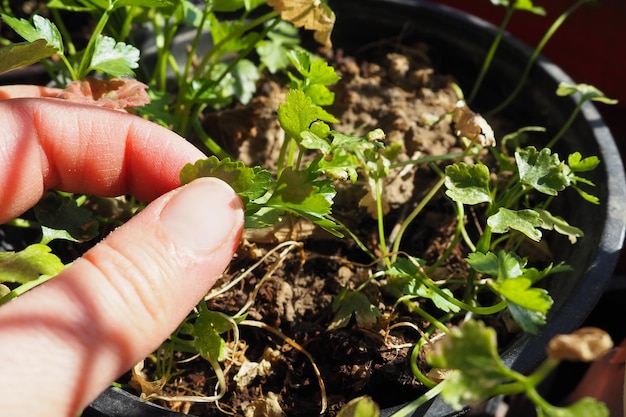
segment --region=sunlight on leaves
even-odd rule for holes
[[[447,188],[446,195],[455,201],[465,204],[472,205],[485,202],[492,203],[492,197],[489,188],[489,171],[486,165],[480,163],[469,165],[462,162],[447,166],[445,172],[446,176],[445,180],[445,184]]]
[[[516,230],[524,234],[531,239],[537,242],[541,240],[542,233],[538,229],[543,223],[538,212],[531,209],[525,209],[516,211],[504,208],[500,208],[497,213],[488,218],[487,223],[491,228],[494,233],[505,233],[512,229]]]
[[[19,43],[10,45],[0,48],[0,74],[10,71],[36,63],[55,54],[57,49],[48,44],[45,40],[40,39],[30,43]]]
[[[494,329],[486,326],[481,322],[471,320],[464,323],[459,327],[453,327],[450,331],[442,340],[435,343],[434,349],[427,356],[428,363],[435,368],[456,370],[460,372],[454,372],[446,379],[446,383],[441,393],[442,398],[454,408],[459,409],[468,404],[476,404],[490,397],[498,385],[507,382],[511,379],[511,373],[502,362],[498,354],[496,333]]]
[[[538,191],[550,195],[556,195],[569,185],[569,181],[564,171],[567,165],[561,163],[557,154],[551,154],[551,150],[546,148],[539,151],[531,146],[515,153],[515,158],[518,166],[520,181],[524,184],[532,187]]]
[[[49,276],[53,276],[61,272],[65,266],[57,256],[52,254],[49,246],[42,244],[33,244],[18,252],[6,252],[0,253],[0,282],[25,283],[36,279],[43,275]]]
[[[104,72],[115,77],[119,77],[134,74],[133,69],[137,68],[140,54],[139,50],[133,46],[121,42],[117,42],[112,37],[102,36],[96,40],[93,56],[90,65],[91,69]]]

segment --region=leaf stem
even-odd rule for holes
[[[548,42],[568,17],[577,9],[584,4],[594,0],[579,0],[557,18],[548,29],[531,55],[513,92],[499,105],[490,111],[486,113],[487,116],[492,115],[501,111],[505,108],[515,99],[522,89],[535,62]]]
[[[470,103],[474,100],[479,90],[491,64],[494,58],[496,52],[503,37],[504,32],[516,10],[515,5],[515,1],[511,1],[508,7],[504,18],[485,58],[479,74],[468,99],[467,102]]]

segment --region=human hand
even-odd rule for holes
[[[0,223],[18,216],[36,203],[47,189],[111,196],[129,193],[144,201],[155,200],[125,225],[117,229],[58,276],[0,308],[0,408],[2,416],[75,416],[117,377],[153,351],[177,326],[213,284],[230,260],[239,240],[243,223],[242,204],[231,188],[219,180],[204,178],[179,188],[178,174],[183,165],[204,157],[202,153],[174,133],[135,116],[121,112],[45,98],[18,98],[26,96],[53,96],[54,90],[36,87],[0,87],[0,102],[0,124],[2,131],[0,152]]]

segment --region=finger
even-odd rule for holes
[[[115,231],[56,278],[0,308],[0,357],[3,361],[0,376],[0,400],[3,416],[74,416],[114,379],[150,353],[171,333],[209,288],[228,263],[239,239],[243,222],[241,202],[231,188],[218,179],[202,178],[160,197],[122,227]]]
[[[0,100],[4,100],[14,98],[27,98],[25,97],[35,98],[48,97],[52,98],[57,97],[62,90],[57,88],[53,88],[35,85],[10,85],[8,86],[0,86]]]
[[[184,165],[204,157],[199,150],[176,134],[157,125],[135,116],[111,110],[50,99],[14,99],[0,102],[0,124],[3,130],[3,138],[0,142],[0,202],[0,223],[17,216],[36,203],[47,189],[53,188],[71,192],[113,196],[130,193],[140,200],[148,201],[179,186],[179,172]]]

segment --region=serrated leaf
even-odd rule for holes
[[[415,277],[412,277],[404,288],[403,293],[407,295],[411,295],[428,299],[430,299],[437,308],[445,312],[460,312],[460,307],[452,303],[437,291],[423,284],[420,280]],[[440,288],[440,291],[452,298],[454,297],[451,291],[447,288]]]
[[[427,360],[430,365],[437,368],[455,370],[447,379],[441,394],[442,398],[454,408],[459,409],[467,404],[476,404],[492,396],[492,392],[501,384],[509,381],[511,373],[502,362],[498,354],[496,333],[494,329],[486,326],[481,322],[471,320],[458,327],[453,327],[443,340],[436,343],[434,349],[427,356]]]
[[[537,288],[532,287],[532,280],[523,277],[495,281],[491,285],[498,293],[508,300],[527,310],[535,311],[546,314],[552,305],[553,301],[545,289]]]
[[[233,327],[230,322],[224,318],[222,314],[205,309],[200,309],[200,314],[193,326],[194,347],[202,357],[214,361],[222,361],[225,357],[225,349],[226,343],[220,334],[229,330]]]
[[[41,243],[47,244],[54,239],[64,238],[76,242],[88,241],[97,235],[99,227],[98,221],[96,220],[93,212],[81,206],[78,206],[76,202],[72,197],[62,196],[56,193],[50,192],[34,207],[34,213],[37,220],[42,226],[43,237]]]
[[[26,40],[30,42],[34,42],[40,39],[46,40],[47,44],[55,48],[58,53],[63,53],[64,48],[61,34],[55,24],[49,20],[39,15],[33,15],[33,24],[24,19],[19,19],[6,15],[2,14],[2,20]]]
[[[0,282],[25,283],[36,279],[43,275],[53,276],[61,272],[65,266],[57,256],[52,254],[49,246],[42,244],[33,244],[18,252],[6,252],[0,253]]]
[[[539,213],[542,223],[541,228],[549,230],[554,230],[563,235],[567,236],[572,244],[576,243],[577,238],[585,236],[582,230],[574,226],[572,226],[564,219],[558,216],[555,216],[546,210],[540,209],[535,209],[535,211]]]
[[[333,330],[344,327],[348,324],[352,316],[354,316],[358,327],[369,328],[376,324],[380,313],[377,308],[373,305],[365,295],[360,292],[348,290],[344,288],[333,300],[332,309],[336,313],[331,323],[328,327],[328,330]]]
[[[313,103],[313,101],[300,90],[290,90],[286,96],[286,101],[280,104],[278,111],[278,119],[282,128],[289,137],[299,142],[301,136],[301,132],[309,130],[309,126],[314,122],[320,120],[327,122],[334,123],[338,121],[326,112],[320,107]]]
[[[333,234],[337,236],[342,237],[337,224],[325,216],[330,215],[333,199],[336,193],[329,180],[318,180],[310,181],[308,171],[295,171],[290,167],[286,167],[282,172],[276,183],[276,186],[272,195],[266,204],[267,206],[285,210],[304,217],[312,221]]]
[[[582,83],[580,84],[572,84],[561,82],[557,89],[556,94],[560,96],[569,96],[577,93],[581,95],[580,101],[582,102],[590,100],[604,103],[605,104],[617,104],[618,101],[607,97],[603,92],[592,85]]]
[[[518,168],[520,179],[522,183],[531,187],[542,193],[554,196],[570,184],[565,171],[566,165],[561,163],[557,154],[552,154],[550,149],[545,148],[538,152],[534,147],[530,146],[515,153],[515,157]]]
[[[541,241],[542,234],[538,227],[541,227],[542,223],[539,213],[533,210],[529,209],[520,210],[516,211],[504,208],[500,208],[497,213],[488,218],[487,223],[491,228],[494,233],[505,233],[512,229],[516,230],[524,234],[531,239],[535,241]]]
[[[465,204],[472,205],[487,202],[492,202],[492,198],[489,189],[489,169],[483,164],[479,164],[468,165],[464,163],[458,163],[447,166],[445,172],[446,176],[445,180],[445,184],[447,188],[446,195],[455,201]]]
[[[96,41],[93,54],[90,65],[91,69],[103,72],[111,75],[117,77],[134,74],[133,69],[138,67],[138,62],[140,54],[139,50],[133,46],[120,42],[116,42],[113,38],[105,36],[100,36]]]
[[[502,250],[497,255],[492,252],[483,253],[477,252],[469,254],[467,258],[468,264],[475,270],[480,273],[488,275],[498,279],[506,279],[519,277],[524,274],[524,268],[526,264],[526,260],[519,257],[515,254],[511,252],[506,252]]]
[[[582,417],[580,416],[589,417],[609,417],[610,412],[605,404],[589,397],[585,397],[574,403],[566,407],[559,407],[537,408],[538,413],[538,417]]]
[[[271,173],[268,171],[259,167],[252,168],[248,167],[241,161],[233,161],[227,158],[220,161],[217,157],[211,156],[209,158],[197,161],[193,164],[189,163],[184,166],[180,173],[180,178],[181,184],[186,184],[200,177],[216,177],[228,183],[238,194],[245,202],[259,198],[266,194],[272,183]]]
[[[541,328],[546,322],[546,317],[544,313],[526,309],[512,302],[508,301],[507,304],[507,308],[513,319],[524,332],[531,334],[537,334]]]
[[[248,60],[244,59],[238,61],[234,68],[232,68],[231,74],[234,80],[234,92],[236,96],[242,104],[248,104],[256,91],[256,82],[260,76],[255,64]]]
[[[41,39],[28,43],[19,43],[0,48],[0,74],[26,66],[36,63],[55,54],[57,52],[56,48],[50,46],[45,40]]]

